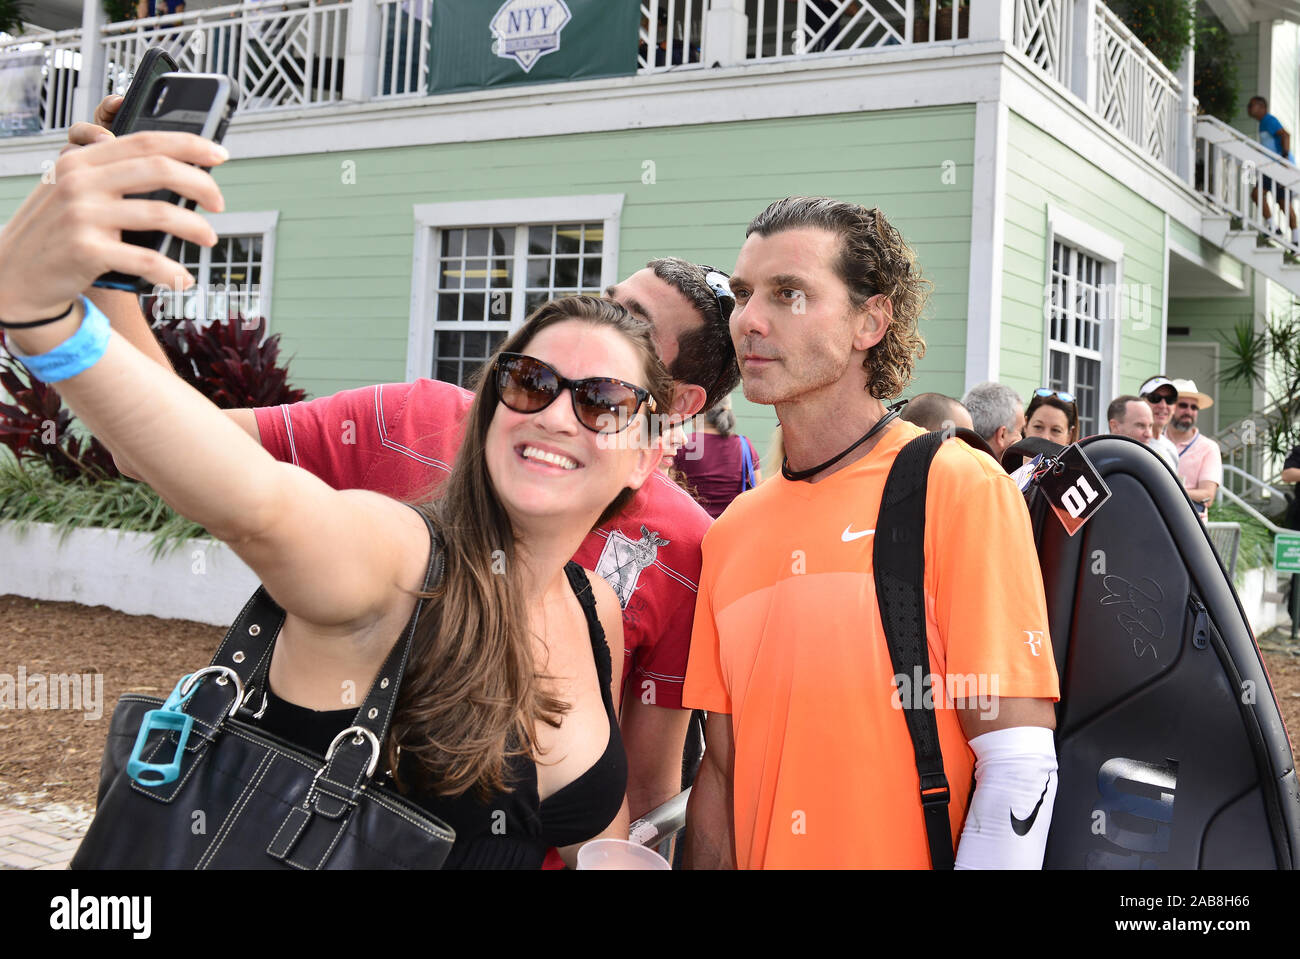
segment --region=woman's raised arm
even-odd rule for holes
[[[421,520],[411,510],[371,493],[336,491],[306,472],[278,462],[204,397],[111,331],[89,350],[76,348],[56,387],[70,407],[106,445],[127,455],[141,476],[173,507],[231,545],[288,611],[319,625],[342,626],[376,619],[400,592],[419,585],[427,558],[428,538]],[[157,253],[121,242],[120,230],[158,228],[197,243],[212,246],[216,236],[200,214],[162,203],[125,197],[165,187],[219,210],[223,200],[210,175],[190,164],[217,164],[225,151],[188,134],[148,133],[97,144],[64,154],[55,167],[54,183],[41,183],[0,234],[0,316],[10,347],[32,359],[68,347],[86,319],[81,293],[99,274],[115,269],[161,283],[192,282],[181,266]],[[44,325],[12,328],[61,314],[73,302],[68,316]]]

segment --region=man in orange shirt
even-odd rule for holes
[[[826,199],[790,198],[773,204],[751,223],[730,284],[737,302],[730,324],[747,399],[775,405],[785,436],[787,458],[779,478],[739,497],[707,534],[683,701],[709,711],[705,754],[688,807],[686,858],[690,867],[929,867],[931,863],[915,756],[900,700],[925,695],[924,684],[895,676],[876,601],[872,558],[873,536],[885,479],[900,448],[923,431],[888,414],[880,399],[901,395],[925,346],[916,329],[927,287],[907,245],[879,211]],[[925,561],[926,634],[938,733],[951,797],[948,809],[957,867],[1040,867],[1056,788],[1053,701],[1059,697],[1041,581],[1027,509],[1013,481],[988,457],[955,440],[943,443],[931,465],[926,503]]]

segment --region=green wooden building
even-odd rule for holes
[[[435,0],[276,0],[217,5],[193,0],[183,14],[107,24],[96,0],[50,0],[23,36],[0,41],[0,70],[27,77],[29,110],[0,137],[0,222],[51,164],[71,122],[85,118],[103,93],[121,89],[146,45],[165,44],[188,69],[228,71],[240,82],[244,99],[226,142],[235,158],[217,171],[229,211],[211,217],[224,241],[212,250],[186,249],[185,260],[210,292],[179,306],[206,317],[232,308],[265,315],[291,355],[294,382],[317,395],[364,384],[430,375],[460,381],[535,304],[557,293],[597,290],[664,254],[731,268],[750,217],[787,194],[824,194],[882,208],[915,248],[935,290],[921,328],[929,346],[913,388],[959,395],[981,380],[1001,380],[1025,395],[1044,384],[1078,393],[1087,431],[1104,431],[1106,402],[1156,373],[1191,378],[1217,399],[1200,424],[1257,475],[1275,468],[1232,439],[1239,421],[1266,412],[1266,391],[1220,384],[1224,333],[1290,309],[1300,283],[1288,230],[1269,242],[1254,190],[1261,175],[1290,190],[1300,174],[1259,145],[1244,99],[1260,93],[1289,131],[1300,126],[1300,1],[1216,0],[1203,6],[1226,25],[1239,56],[1241,104],[1232,124],[1198,114],[1191,48],[1170,72],[1100,0],[643,0],[639,13],[590,22],[584,0],[467,0],[481,26],[440,32]],[[501,82],[448,94],[437,87],[448,56],[492,61]],[[614,51],[604,76],[544,76],[568,45],[588,59]],[[748,405],[736,394],[740,428],[763,444],[776,422],[771,408]],[[526,8],[549,8],[562,29],[520,37]],[[527,71],[515,50],[543,49]]]

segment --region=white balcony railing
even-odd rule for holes
[[[1071,75],[1073,0],[1016,0],[1013,21],[1013,45],[1051,77],[1069,87]]]
[[[1189,132],[1179,138],[1180,111],[1187,111],[1190,124],[1190,90],[1185,92],[1182,84],[1101,0],[1014,0],[1012,46],[1051,78],[1077,95],[1101,118],[1152,160],[1188,176],[1177,155],[1181,145],[1191,140]]]
[[[1153,56],[1100,0],[640,0],[638,72],[651,73],[770,60],[816,58],[914,48],[923,56],[926,45],[975,43],[1000,39],[1050,79],[1078,96],[1091,110],[1147,156],[1191,180],[1193,100],[1178,79]],[[95,64],[77,31],[34,35],[0,43],[0,57],[41,55],[40,133],[64,129],[73,119],[73,90],[82,91],[90,106],[104,93],[122,91],[145,49],[154,44],[167,48],[186,70],[228,73],[240,83],[242,113],[427,95],[432,47],[430,29],[433,0],[244,0],[221,7],[105,25],[101,33],[103,75],[86,84],[81,77],[83,59]]]
[[[341,100],[350,0],[278,0],[265,3],[247,2],[177,14],[109,24],[102,29],[105,63],[103,94],[122,93],[144,51],[151,45],[163,46],[186,71],[226,73],[237,81],[241,93],[240,112],[331,103]]]
[[[1139,41],[1119,18],[1103,4],[1097,3],[1097,50],[1093,61],[1095,101],[1090,104],[1102,118],[1154,160],[1170,167],[1174,167],[1174,154],[1177,144],[1177,117],[1182,88],[1176,77]]]
[[[748,58],[756,60],[776,57],[833,54],[968,38],[971,0],[749,0],[747,7],[749,22]]]
[[[25,66],[40,75],[38,98],[33,111],[21,111],[0,119],[0,137],[37,135],[67,128],[75,119],[73,115],[73,96],[81,73],[81,30],[62,31],[28,34],[21,37],[0,41],[0,59],[20,69]]]
[[[429,27],[431,19],[433,0],[377,0],[379,11],[379,55],[376,61],[377,79],[375,86],[375,98],[420,95],[427,93],[431,43]]]
[[[649,73],[703,66],[704,30],[709,0],[642,0],[638,58],[638,72]]]

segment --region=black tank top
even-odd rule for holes
[[[506,770],[513,789],[481,800],[472,790],[452,798],[419,793],[408,797],[454,828],[457,839],[443,868],[540,868],[548,849],[585,841],[600,833],[618,814],[627,785],[627,763],[610,693],[612,662],[587,575],[579,565],[571,561],[564,569],[586,617],[598,678],[609,723],[609,738],[603,755],[582,775],[540,803],[535,761],[528,755],[510,757]],[[322,757],[335,735],[351,724],[356,709],[317,711],[284,701],[268,688],[268,704],[260,724],[262,728]],[[375,776],[377,780],[391,786],[390,777]]]

